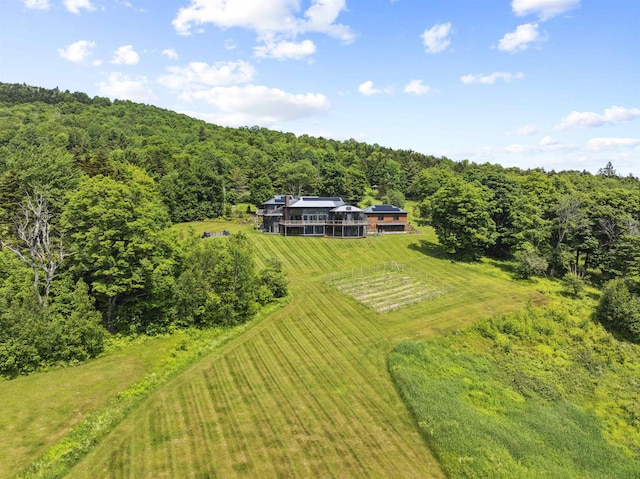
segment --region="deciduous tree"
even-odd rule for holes
[[[447,252],[455,256],[468,259],[477,259],[481,257],[487,247],[494,242],[495,225],[490,216],[490,192],[477,183],[470,183],[456,177],[451,179],[434,194],[421,203],[420,210],[423,217],[427,218],[435,230],[439,240]]]
[[[263,174],[251,181],[249,189],[250,193],[250,200],[257,208],[261,208],[263,203],[274,196],[274,191],[272,183],[269,177]]]
[[[279,168],[278,175],[282,192],[295,196],[300,196],[304,194],[313,194],[317,188],[318,182],[318,172],[309,160],[303,160],[293,163],[285,163]]]
[[[62,218],[63,225],[70,239],[74,255],[72,261],[73,269],[77,277],[85,279],[105,316],[108,329],[116,329],[115,319],[119,308],[125,305],[132,309],[149,300],[152,293],[155,274],[170,274],[170,269],[166,263],[171,261],[158,233],[169,225],[169,218],[155,190],[153,181],[141,170],[135,167],[127,167],[122,174],[124,182],[100,175],[84,179],[77,190],[70,193]]]

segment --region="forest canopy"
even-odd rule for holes
[[[526,170],[461,161],[351,140],[341,141],[275,131],[256,126],[236,128],[218,126],[156,107],[55,89],[0,83],[0,296],[0,374],[11,376],[54,362],[84,359],[100,352],[104,331],[154,332],[176,325],[236,324],[252,317],[259,305],[286,294],[285,272],[275,259],[262,271],[256,271],[249,241],[241,235],[209,242],[177,236],[170,224],[228,216],[237,203],[251,203],[255,209],[275,193],[341,196],[350,204],[373,201],[403,203],[406,198],[418,205],[415,212],[420,223],[432,226],[446,252],[452,259],[476,260],[486,255],[514,259],[516,273],[525,278],[533,275],[568,276],[567,284],[623,278],[630,285],[637,279],[640,260],[640,182],[634,176],[620,177],[609,162],[599,172]],[[54,332],[76,338],[68,343],[28,342],[30,335],[54,337]],[[638,291],[631,287],[628,295],[634,302]]]

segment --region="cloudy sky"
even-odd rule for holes
[[[348,138],[440,156],[528,168],[596,170],[611,161],[619,173],[640,175],[640,0],[90,0],[2,0],[0,7],[0,80],[149,103],[228,126],[258,125],[278,130],[344,140]]]

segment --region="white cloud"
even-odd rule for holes
[[[512,131],[507,133],[508,135],[525,136],[530,136],[535,134],[538,132],[538,128],[534,125],[529,124],[518,128]]]
[[[33,9],[48,10],[51,6],[49,0],[24,0],[24,4],[26,8]]]
[[[611,149],[621,147],[632,147],[640,145],[640,138],[594,138],[589,140],[587,144],[587,149],[594,151],[601,151],[607,149]]]
[[[306,40],[299,42],[282,41],[275,43],[269,42],[264,45],[255,47],[254,50],[257,57],[266,58],[274,58],[279,60],[290,59],[301,59],[315,53],[316,47],[312,41]]]
[[[584,128],[601,126],[607,124],[614,124],[631,120],[640,116],[640,108],[627,108],[620,106],[613,106],[605,109],[603,114],[599,114],[592,112],[580,112],[574,111],[562,118],[561,122],[555,127],[558,130],[562,130],[577,127]]]
[[[463,76],[459,79],[465,84],[493,84],[500,79],[508,83],[515,79],[520,79],[524,78],[524,74],[520,72],[514,74],[507,72],[495,72],[488,75],[481,75],[483,74],[475,75],[471,74]]]
[[[370,96],[383,93],[392,93],[392,89],[388,87],[383,89],[375,88],[372,81],[366,81],[358,86],[358,90],[361,94],[366,96]]]
[[[557,145],[559,142],[555,139],[553,137],[546,135],[548,136],[544,136],[540,141],[540,145],[544,146],[548,146]]]
[[[240,61],[220,62],[210,65],[203,62],[191,62],[185,67],[173,66],[167,67],[168,74],[161,76],[158,80],[159,83],[169,88],[176,89],[195,90],[215,86],[229,86],[241,83],[246,83],[252,80],[254,72],[253,66],[246,62],[239,60]]]
[[[125,7],[130,8],[139,13],[143,13],[147,11],[143,8],[138,8],[134,6],[131,2],[124,0],[115,0],[116,3]]]
[[[138,63],[140,59],[138,53],[134,51],[132,45],[126,45],[118,48],[114,53],[114,57],[111,62],[115,64],[134,65]]]
[[[65,48],[57,50],[61,57],[73,62],[80,62],[89,57],[92,53],[92,51],[96,46],[95,42],[92,42],[84,40],[80,40],[71,44]]]
[[[324,95],[311,93],[303,94],[292,94],[278,89],[255,85],[244,85],[246,86],[219,87],[182,94],[181,99],[185,101],[199,100],[213,105],[220,109],[223,113],[219,115],[215,114],[208,115],[209,120],[231,126],[252,125],[257,124],[267,126],[278,122],[294,120],[301,118],[313,116],[326,112],[330,104]]]
[[[422,80],[414,79],[409,82],[404,88],[404,93],[411,93],[417,95],[423,95],[429,93],[433,93],[434,89],[427,85],[422,85]]]
[[[580,4],[580,0],[512,0],[512,11],[518,16],[523,16],[534,13],[537,13],[542,21],[549,19],[579,6]]]
[[[141,77],[134,79],[120,73],[114,72],[109,75],[107,82],[99,82],[98,85],[100,94],[115,99],[122,99],[141,102],[152,102],[158,99],[153,93],[148,84],[147,77]]]
[[[177,51],[173,48],[169,48],[162,51],[162,55],[167,56],[169,59],[176,60],[179,58]]]
[[[444,24],[435,24],[432,28],[425,30],[421,36],[424,45],[428,53],[437,53],[443,51],[449,46],[450,42],[448,37],[451,31],[451,23]]]
[[[89,0],[64,0],[64,4],[68,11],[79,15],[81,9],[91,10],[95,10],[95,9]]]
[[[190,5],[179,9],[177,14],[172,23],[178,33],[188,35],[192,26],[211,23],[222,29],[241,27],[260,32],[273,31],[283,31],[291,28],[297,23],[292,11],[297,3],[289,0],[279,0],[268,2],[261,0],[237,0],[230,2],[222,0],[192,0]]]
[[[347,43],[353,41],[354,36],[349,27],[335,22],[340,13],[346,9],[346,0],[313,0],[311,5],[300,17],[300,0],[236,0],[232,1],[220,0],[191,0],[190,5],[179,9],[172,23],[177,32],[184,35],[190,35],[192,26],[210,23],[222,29],[238,27],[255,31],[260,39],[267,39],[279,35],[289,38],[294,38],[299,34],[307,32],[319,32],[338,38]]]
[[[499,41],[498,48],[499,50],[511,53],[527,50],[532,43],[540,43],[546,40],[546,37],[541,36],[538,30],[538,24],[532,23],[527,24],[519,25],[514,32],[508,33]]]
[[[224,46],[225,50],[233,50],[237,48],[237,46],[233,40],[229,39],[227,39],[226,41],[225,39]]]
[[[346,43],[350,43],[355,39],[355,35],[353,34],[348,26],[334,23],[341,12],[346,9],[346,0],[313,0],[312,4],[307,10],[304,15],[306,20],[301,26],[301,31],[316,32],[321,32],[332,36],[341,40]]]

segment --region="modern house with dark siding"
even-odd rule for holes
[[[277,195],[262,204],[263,208],[258,210],[256,214],[260,218],[262,218],[262,231],[266,233],[279,233],[279,223],[283,216],[283,209],[284,205],[294,199],[289,195]]]
[[[261,228],[263,232],[279,234],[287,236],[325,236],[347,238],[359,238],[366,237],[368,233],[407,233],[407,211],[392,205],[376,205],[370,206],[363,210],[355,206],[348,205],[340,197],[327,197],[303,196],[296,198],[290,195],[278,195],[263,203],[263,208],[257,211],[258,217],[262,219]]]
[[[266,233],[276,233],[288,236],[292,235],[313,236],[326,236],[348,238],[356,238],[365,237],[367,233],[368,220],[362,209],[346,204],[340,197],[325,197],[303,196],[297,199],[288,195],[279,195],[263,203],[263,209],[258,211],[258,215],[262,217],[262,230]]]

